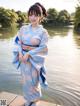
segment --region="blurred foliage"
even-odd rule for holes
[[[76,10],[74,20],[74,30],[78,33],[80,34],[80,0],[76,0],[78,1],[76,8]]]
[[[14,9],[10,10],[11,9],[5,9],[2,7],[0,7],[0,27],[4,27],[2,28],[7,27],[11,27],[15,25],[21,26],[26,23],[29,23],[28,20],[27,12],[25,13],[26,12],[16,11]],[[63,25],[61,26],[66,25],[68,25],[70,20],[70,14],[65,10],[63,10],[59,12],[54,8],[52,8],[48,9],[47,13],[48,11],[48,16],[46,18],[42,23],[44,25],[50,26],[48,25],[52,26],[56,26]]]
[[[79,32],[80,34],[80,7],[76,7],[75,18],[74,27],[75,31]]]
[[[23,23],[27,22],[27,17],[26,13],[19,11],[15,12],[15,10],[14,9],[10,10],[11,9],[5,9],[2,7],[0,7],[0,26],[4,28],[7,27],[11,27],[15,25],[21,25]]]
[[[63,26],[70,25],[70,21],[71,17],[69,13],[65,10],[61,10],[59,13],[56,9],[52,8],[51,8],[47,11],[48,13],[48,15],[46,19],[43,23],[44,25],[51,26]]]

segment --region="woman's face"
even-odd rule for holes
[[[29,16],[29,20],[32,25],[36,25],[39,24],[41,17],[34,14],[30,15]]]

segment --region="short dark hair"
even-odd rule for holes
[[[35,5],[33,5],[29,8],[28,15],[29,16],[33,14],[35,14],[37,16],[41,16],[42,15],[42,11],[40,10],[39,6]]]
[[[39,3],[38,2],[36,3],[29,8],[28,12],[28,16],[34,14],[37,16],[41,16],[46,17],[47,15],[46,9]]]

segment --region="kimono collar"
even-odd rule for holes
[[[38,28],[42,29],[44,27],[42,25],[39,25],[33,29],[38,29]],[[32,28],[31,22],[29,25],[30,28]]]

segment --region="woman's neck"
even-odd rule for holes
[[[39,24],[31,24],[32,28],[35,28],[39,26]]]

